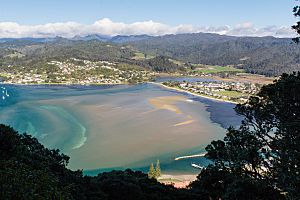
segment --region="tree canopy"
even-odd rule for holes
[[[135,172],[129,169],[124,171],[114,171],[107,173],[102,173],[95,177],[87,176],[83,176],[82,171],[73,171],[67,168],[69,157],[59,152],[59,150],[51,150],[46,148],[34,138],[26,134],[20,134],[10,127],[4,125],[0,125],[0,199],[49,199],[53,200],[57,199],[86,200],[84,199],[119,200],[173,200],[196,199],[186,190],[178,190],[172,186],[168,186],[160,183],[155,179],[149,179],[147,175],[139,171]]]
[[[297,18],[299,18],[300,16],[300,6],[295,6],[293,9],[294,16]],[[296,24],[292,26],[292,30],[293,28],[297,34],[300,35],[300,21],[299,21],[297,22],[296,23]],[[297,37],[293,39],[295,41],[293,42],[299,43],[300,39],[300,37]]]
[[[258,95],[249,99],[248,103],[235,107],[237,113],[245,117],[240,127],[237,129],[230,127],[224,140],[213,141],[206,148],[207,152],[206,157],[214,161],[214,163],[200,173],[198,180],[191,185],[192,190],[199,192],[208,192],[215,199],[300,199],[300,132],[300,72],[287,75],[289,74],[283,74],[280,79],[269,85],[263,87]]]

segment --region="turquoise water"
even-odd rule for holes
[[[95,174],[101,171],[130,168],[147,171],[150,163],[160,159],[163,172],[175,174],[180,173],[199,173],[198,169],[192,168],[190,163],[196,163],[200,165],[205,165],[209,162],[203,158],[193,158],[175,161],[174,158],[180,156],[200,153],[204,152],[204,148],[211,140],[223,138],[225,134],[225,128],[230,125],[237,126],[241,119],[233,110],[234,105],[193,96],[183,93],[165,89],[151,84],[142,84],[131,86],[126,85],[110,86],[47,86],[43,85],[33,86],[2,85],[9,95],[0,100],[0,123],[10,124],[20,132],[26,132],[39,139],[41,143],[50,148],[57,148],[71,157],[69,167],[73,169],[84,169],[87,174]],[[181,111],[175,112],[169,109],[159,109],[150,103],[151,99],[174,96],[186,99],[170,103]],[[177,126],[183,122],[188,121],[192,118],[192,123]]]

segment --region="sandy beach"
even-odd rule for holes
[[[148,100],[151,105],[155,107],[155,110],[152,110],[152,112],[156,110],[161,110],[159,109],[168,110],[174,112],[177,114],[183,115],[183,116],[187,119],[183,121],[175,124],[173,126],[175,127],[192,124],[195,121],[191,115],[187,115],[180,110],[175,104],[179,102],[179,101],[183,101],[188,102],[188,99],[184,97],[180,96],[164,96],[162,97],[158,97],[152,98]]]

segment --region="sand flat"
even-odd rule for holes
[[[190,124],[194,122],[194,120],[186,120],[188,121],[183,121],[185,122],[178,123],[174,125],[175,127],[179,126],[186,125]]]
[[[108,96],[88,95],[77,97],[69,97],[67,102],[63,99],[47,100],[43,103],[58,105],[65,107],[73,112],[74,116],[78,116],[87,129],[87,140],[84,146],[78,149],[72,150],[67,153],[71,156],[70,167],[75,169],[80,166],[86,169],[91,169],[101,167],[116,167],[124,165],[128,165],[152,156],[161,154],[163,152],[170,152],[184,149],[198,145],[201,141],[208,141],[209,135],[209,130],[218,130],[218,128],[209,123],[209,119],[200,117],[201,106],[196,104],[190,104],[185,96],[158,96],[140,97],[140,95],[125,95],[120,95],[116,98]],[[72,99],[78,103],[73,103]],[[199,132],[203,128],[206,130]],[[146,98],[146,101],[142,100]]]
[[[168,110],[174,112],[178,114],[182,114],[182,112],[175,104],[179,101],[185,101],[188,99],[182,96],[163,96],[161,97],[157,97],[151,98],[148,100],[150,104],[156,108],[157,109],[161,109]]]

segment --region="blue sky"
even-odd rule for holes
[[[0,15],[0,21],[11,21],[29,25],[53,22],[57,22],[74,21],[87,24],[103,18],[109,18],[114,21],[130,23],[138,21],[151,20],[171,25],[183,24],[219,26],[222,25],[233,25],[247,21],[251,22],[257,26],[278,25],[289,25],[295,21],[291,11],[295,4],[295,0],[146,0],[53,0],[1,0]]]
[[[292,8],[296,5],[296,1],[292,0],[146,0],[35,0],[0,0],[0,37],[18,37],[29,36],[40,37],[41,35],[54,36],[62,36],[71,37],[76,34],[85,35],[90,33],[107,34],[113,35],[120,34],[144,34],[160,35],[173,33],[192,32],[213,32],[222,34],[264,36],[269,34],[281,37],[291,34],[290,26],[296,21],[292,14]],[[36,26],[51,23],[65,23],[67,22],[75,22],[79,24],[62,24],[50,26]],[[137,25],[134,22],[145,22]],[[98,21],[98,25],[92,25]],[[274,24],[277,28],[272,27]],[[152,31],[150,27],[154,27]]]

